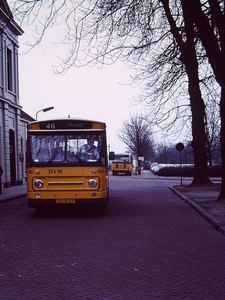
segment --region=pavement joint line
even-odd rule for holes
[[[181,194],[180,192],[173,187],[171,186],[169,186],[170,190],[171,190],[178,196],[182,199],[196,212],[208,222],[212,225],[211,226],[223,235],[225,236],[225,226],[223,226],[222,222],[219,220],[218,219],[195,202],[186,196]]]

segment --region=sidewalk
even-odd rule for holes
[[[26,196],[27,189],[27,185],[26,184],[22,184],[24,185],[13,186],[9,188],[3,188],[2,190],[2,194],[0,194],[0,203],[5,203],[3,202],[11,201],[11,200],[19,198],[23,196]]]
[[[192,180],[192,178],[183,178],[183,185],[173,186],[168,187],[195,211],[209,223],[211,224],[211,226],[225,236],[225,202],[221,202],[217,200],[219,195],[221,179],[219,178],[215,178],[211,179],[214,184],[212,186],[188,187]],[[141,170],[141,175],[138,176],[132,175],[132,178],[140,179],[144,179],[148,178],[153,180],[162,179],[169,179],[180,179],[177,177],[165,177],[154,175],[151,171],[145,170]]]

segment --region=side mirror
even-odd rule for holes
[[[115,158],[115,154],[112,150],[110,153],[109,151],[109,160],[114,160]]]

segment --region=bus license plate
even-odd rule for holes
[[[75,199],[56,199],[56,203],[59,204],[66,204],[75,203]]]

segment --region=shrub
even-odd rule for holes
[[[182,172],[181,174],[181,170],[179,165],[169,165],[159,164],[157,167],[152,170],[155,175],[162,176],[169,176],[180,177],[182,173],[182,176],[185,177],[193,177],[194,175],[194,165],[183,165],[182,168]],[[208,169],[208,173],[209,177],[221,177],[222,173],[222,169],[221,165],[215,165],[211,167],[209,165]]]

